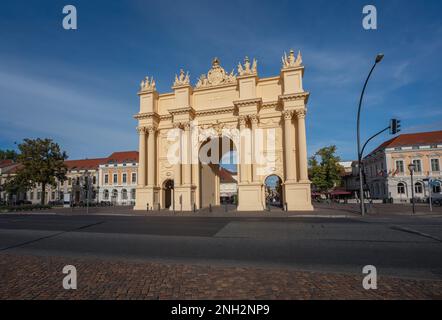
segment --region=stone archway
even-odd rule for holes
[[[272,174],[268,176],[267,176],[264,181],[265,191],[265,196],[266,206],[269,208],[273,207],[277,207],[282,208],[284,204],[283,192],[282,191],[282,180],[278,175]]]
[[[203,186],[199,190],[199,208],[205,208],[210,206],[216,206],[220,205],[222,176],[223,166],[226,162],[223,163],[223,157],[231,152],[237,151],[236,150],[235,144],[229,137],[221,135],[222,136],[208,138],[200,145],[198,153],[199,186]],[[238,172],[236,159],[232,159],[231,163],[235,168],[235,173]]]
[[[167,209],[173,209],[174,184],[174,182],[172,179],[168,179],[163,182],[162,188],[163,192],[163,197],[162,208]]]
[[[193,133],[193,128],[216,131],[218,136],[222,136],[222,130],[226,128],[238,130],[240,137],[239,141],[235,141],[238,153],[238,211],[265,210],[265,178],[270,174],[277,174],[283,181],[283,196],[288,210],[312,210],[310,188],[307,172],[307,155],[305,129],[306,104],[310,93],[303,90],[303,81],[304,69],[300,53],[296,56],[292,49],[289,55],[284,55],[282,59],[283,65],[275,77],[259,78],[256,60],[251,61],[247,58],[237,65],[237,74],[233,71],[229,73],[221,67],[219,59],[215,58],[209,71],[197,79],[195,86],[191,84],[189,74],[182,71],[176,76],[170,93],[157,93],[154,79],[146,77],[140,84],[140,109],[134,118],[138,120],[139,146],[139,171],[135,210],[145,210],[146,203],[157,205],[160,201],[163,191],[160,182],[171,178],[174,182],[174,205],[177,210],[189,211],[207,204],[203,190],[206,186],[201,182],[200,175],[199,160],[194,161],[194,155],[199,153],[199,140],[195,143]],[[272,145],[259,143],[259,133],[264,131],[265,141],[269,141],[269,137],[273,135]],[[173,147],[178,150],[175,162],[170,160],[170,151]],[[173,131],[178,131],[177,142],[172,142],[168,134]]]

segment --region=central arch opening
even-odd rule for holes
[[[235,143],[228,137],[223,136],[219,137],[212,137],[203,142],[199,150],[199,154],[200,208],[206,208],[210,206],[218,206],[222,204],[229,204],[236,205],[238,191],[237,184],[238,180],[237,153]]]

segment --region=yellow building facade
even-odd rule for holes
[[[153,78],[147,78],[140,83],[140,110],[134,117],[138,120],[139,148],[139,163],[135,210],[145,210],[149,208],[168,208],[187,211],[219,204],[219,178],[217,174],[220,159],[226,150],[235,153],[238,176],[238,211],[257,211],[265,209],[265,192],[264,181],[270,175],[277,175],[283,183],[283,201],[287,210],[312,210],[310,188],[307,170],[307,153],[305,119],[309,94],[303,88],[304,69],[300,52],[296,56],[292,49],[289,54],[282,57],[282,66],[278,75],[260,79],[256,60],[250,61],[247,57],[237,67],[237,73],[225,71],[216,57],[212,62],[212,66],[207,73],[200,76],[193,87],[190,82],[189,74],[181,70],[176,76],[170,93],[158,93]]]

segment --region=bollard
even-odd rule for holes
[[[288,206],[287,202],[284,203],[285,209],[285,211],[288,211]]]
[[[211,214],[212,210],[212,206],[213,205],[209,204],[209,211]]]
[[[161,209],[160,203],[158,203],[158,211],[162,210]]]
[[[149,203],[147,203],[147,213],[149,210]]]
[[[193,207],[193,211],[195,214],[196,210],[196,205],[194,202]]]

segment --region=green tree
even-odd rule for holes
[[[50,185],[55,187],[57,180],[62,182],[66,180],[66,175],[67,169],[64,162],[67,158],[66,152],[61,150],[59,145],[50,139],[25,139],[18,147],[20,151],[17,160],[20,164],[20,168],[18,169],[17,173],[8,184],[10,188],[14,185],[21,190],[27,190],[40,184],[42,188],[41,204],[45,205],[45,194],[46,186]]]
[[[340,184],[341,180],[341,174],[343,167],[339,164],[340,158],[336,154],[336,148],[335,144],[330,146],[321,148],[309,159],[309,174],[313,185],[318,191],[325,192]]]
[[[7,149],[3,150],[0,149],[0,160],[16,160],[18,155],[16,151],[14,150]]]

